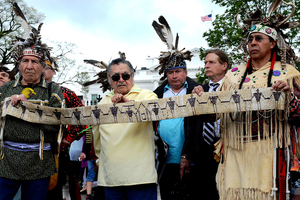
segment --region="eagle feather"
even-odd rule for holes
[[[24,36],[24,38],[26,38],[30,37],[30,33],[32,32],[32,28],[28,23],[25,16],[24,15],[17,3],[13,3],[13,9],[16,15],[16,19],[19,24],[20,22],[20,24],[24,30],[25,31]]]
[[[93,60],[91,59],[89,60],[85,59],[84,62],[88,64],[92,64],[94,66],[98,67],[102,69],[107,69],[108,67],[108,65],[102,61]]]
[[[173,41],[173,35],[170,27],[166,20],[163,16],[160,16],[158,19],[158,20],[161,24],[158,23],[154,20],[152,24],[152,25],[157,33],[158,35],[161,39],[167,46],[169,51],[170,51],[174,50]]]
[[[281,4],[282,0],[274,0],[272,4],[270,5],[268,13],[268,16],[270,16],[272,12],[276,10],[277,7]]]

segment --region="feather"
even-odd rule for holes
[[[161,15],[158,19],[161,24],[159,24],[155,21],[153,21],[152,25],[157,33],[158,35],[164,43],[166,43],[167,46],[170,51],[174,49],[173,42],[173,35],[171,31],[171,29],[165,18],[162,16]]]
[[[38,34],[40,34],[41,28],[43,24],[44,23],[40,23],[38,27],[37,35]]]
[[[24,34],[24,38],[28,38],[31,32],[32,32],[32,28],[28,23],[23,13],[19,7],[17,3],[13,3],[13,9],[16,15],[16,18],[18,22],[21,25],[25,32]]]
[[[121,59],[126,60],[126,57],[124,52],[120,52],[119,50],[118,54],[119,54]]]
[[[98,79],[97,79],[83,83],[83,85],[84,87],[94,84],[98,82]]]
[[[111,87],[108,81],[107,76],[107,71],[105,70],[106,71],[102,71],[95,75],[96,76],[98,76],[98,78],[91,81],[86,82],[82,84],[84,87],[94,84],[99,83],[101,84],[100,89],[101,87],[103,92],[104,92],[111,89]]]
[[[276,10],[276,9],[280,4],[282,1],[283,0],[274,0],[272,4],[270,5],[268,13],[268,16],[270,16],[272,12]]]
[[[299,26],[300,26],[300,21],[295,21],[286,23],[287,24],[287,28],[295,28]]]
[[[175,45],[175,49],[178,50],[178,46],[179,38],[178,33],[176,34]]]
[[[85,63],[90,64],[91,64],[102,69],[107,69],[108,65],[102,61],[90,60],[84,60]]]

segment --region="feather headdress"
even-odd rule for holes
[[[111,87],[108,81],[107,76],[107,71],[108,65],[104,62],[103,61],[89,60],[85,59],[84,62],[92,65],[97,67],[101,69],[106,69],[103,71],[101,71],[95,75],[95,77],[97,76],[99,77],[91,81],[89,81],[84,83],[83,86],[85,86],[85,87],[90,85],[99,83],[101,84],[100,88],[102,88],[102,91],[105,92],[108,90],[111,90]],[[120,52],[119,50],[118,54],[119,54],[121,59],[126,60],[126,57],[124,52]]]
[[[50,52],[51,48],[46,45],[47,44],[41,42],[41,37],[40,33],[42,25],[42,22],[38,27],[38,29],[36,29],[30,25],[28,23],[23,13],[19,7],[17,3],[13,3],[13,9],[15,13],[16,17],[16,19],[20,24],[24,30],[24,34],[23,37],[25,38],[17,37],[16,38],[15,42],[14,40],[13,50],[14,48],[13,57],[17,62],[22,56],[27,55],[32,55],[37,57],[45,61],[50,59]]]
[[[164,80],[166,77],[166,71],[177,68],[186,68],[186,65],[185,60],[189,60],[190,61],[193,56],[191,52],[190,51],[178,50],[178,44],[179,38],[178,34],[176,34],[175,45],[173,45],[173,35],[170,27],[168,23],[164,17],[160,16],[157,20],[161,23],[160,24],[154,20],[152,24],[153,27],[156,32],[162,41],[167,45],[168,51],[162,51],[158,59],[159,61],[159,66],[156,67],[155,70],[159,70],[159,75],[164,74],[161,80]]]
[[[238,48],[243,48],[244,52],[243,60],[246,62],[248,53],[247,48],[247,42],[246,38],[253,32],[259,32],[266,31],[263,33],[269,36],[276,40],[279,51],[276,53],[280,56],[283,69],[285,67],[286,63],[294,65],[294,61],[300,61],[299,57],[297,57],[289,44],[286,40],[289,37],[281,31],[290,28],[295,28],[300,26],[300,21],[288,22],[289,19],[293,16],[295,9],[295,0],[291,0],[293,1],[288,3],[282,0],[275,0],[270,6],[268,12],[268,17],[263,17],[261,12],[258,8],[254,13],[248,13],[249,17],[248,19],[243,20],[243,25],[240,24],[239,19],[239,12],[235,17],[236,22],[240,28],[244,31],[244,38]],[[292,8],[291,13],[286,17],[281,14],[277,14],[272,16],[271,15],[282,2]],[[276,35],[271,36],[271,32],[275,31]]]

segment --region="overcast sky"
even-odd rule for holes
[[[127,59],[131,62],[133,66],[146,67],[146,58],[159,56],[160,51],[167,50],[166,46],[160,39],[151,25],[153,20],[157,20],[160,15],[164,16],[168,22],[174,35],[178,32],[179,36],[179,49],[185,48],[187,49],[198,48],[202,46],[207,47],[207,43],[202,37],[203,33],[211,27],[211,22],[202,22],[200,17],[210,14],[213,10],[213,20],[216,14],[222,14],[225,9],[214,4],[209,0],[42,0],[24,0],[28,5],[35,8],[46,16],[42,30],[42,41],[45,42],[48,40],[65,41],[76,44],[81,55],[77,54],[77,59],[80,65],[83,59],[90,59],[101,60],[105,62],[118,57],[118,51],[125,52]]]

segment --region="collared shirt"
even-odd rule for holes
[[[92,126],[94,137],[94,144],[95,152],[98,157],[99,168],[98,179],[98,185],[105,186],[123,186],[156,183],[157,179],[157,173],[155,167],[155,159],[154,154],[155,150],[153,128],[152,122],[140,122],[136,123],[129,123],[107,124]],[[157,95],[151,91],[139,88],[135,83],[130,91],[124,96],[130,100],[140,101],[144,100],[157,99]],[[110,92],[101,100],[99,104],[105,104],[112,103],[111,99],[115,92]]]
[[[164,120],[159,121],[158,129],[157,127],[158,132],[162,138],[169,146],[169,152],[167,158],[167,163],[180,163],[181,159],[181,154],[183,146],[185,140],[184,119],[185,118],[178,118],[174,119],[170,119]],[[164,90],[163,98],[171,97],[181,95],[186,95],[187,90],[188,86],[187,82],[185,82],[182,88],[178,93],[174,93],[168,83],[165,87]]]
[[[208,92],[212,92],[213,91],[213,87],[210,86],[211,83],[215,83],[210,80],[208,84],[209,85],[209,89]],[[220,81],[216,82],[220,84],[219,85],[218,87],[220,86],[224,78],[224,76]],[[219,88],[217,88],[217,89],[218,89]]]

